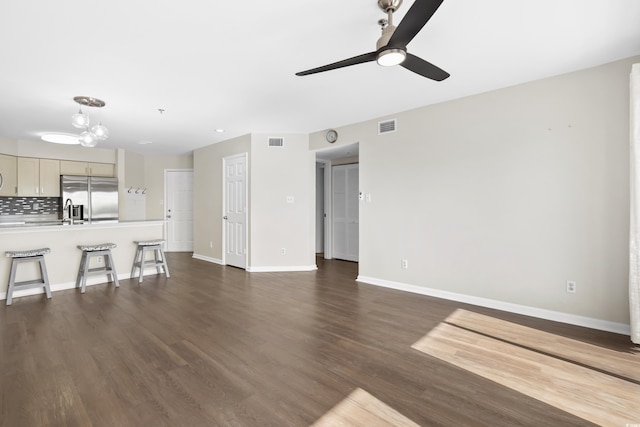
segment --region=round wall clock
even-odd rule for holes
[[[326,140],[330,143],[335,143],[338,138],[338,132],[332,129],[326,132]]]

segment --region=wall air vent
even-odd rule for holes
[[[283,145],[284,139],[281,137],[269,137],[268,142],[268,146],[271,147],[282,147]]]
[[[384,134],[394,132],[397,130],[397,124],[396,119],[393,119],[384,121],[378,123],[378,134]]]

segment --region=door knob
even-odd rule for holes
[[[171,215],[167,215],[167,218],[170,219],[171,217]]]

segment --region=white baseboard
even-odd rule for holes
[[[358,276],[356,281],[373,285],[424,295],[490,308],[523,315],[569,324],[626,335],[630,336],[630,325],[593,318],[533,307],[516,304],[495,300],[456,293],[397,282],[363,276]]]
[[[249,266],[244,269],[248,272],[291,272],[312,271],[317,270],[317,266],[315,265],[301,266]],[[192,257],[195,259],[197,259],[221,265],[226,265],[222,260],[194,253]]]
[[[224,264],[222,260],[210,257],[209,257],[195,253],[193,253],[192,258],[201,260],[217,264],[221,265],[225,265]]]
[[[14,299],[19,297],[43,294],[45,293],[43,287],[35,287],[37,288],[19,289],[15,289],[13,295]],[[73,282],[60,283],[54,284],[50,284],[50,289],[52,293],[59,291],[67,290],[75,288],[75,281]],[[96,285],[109,283],[106,276],[87,277],[87,287]],[[155,267],[150,268],[145,268],[143,276],[153,275],[157,274]],[[130,279],[130,272],[125,273],[119,273],[117,276],[119,280],[125,280]],[[0,292],[0,300],[6,300],[7,293],[6,292]]]
[[[260,267],[251,266],[246,269],[249,272],[293,272],[312,271],[317,270],[317,266],[315,265],[301,266],[258,266]]]

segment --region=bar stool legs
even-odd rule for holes
[[[49,248],[38,249],[25,251],[6,251],[5,256],[12,258],[12,261],[8,286],[7,290],[6,305],[11,305],[15,287],[23,288],[44,287],[47,298],[51,299],[51,294],[48,276],[44,256],[50,252]],[[38,262],[40,271],[40,279],[17,282],[15,280],[18,265],[27,262]]]
[[[162,268],[164,271],[166,278],[170,277],[169,269],[167,264],[165,255],[162,246],[165,240],[159,239],[158,240],[144,241],[135,241],[137,247],[132,266],[130,277],[134,279],[136,270],[139,269],[138,283],[143,282],[144,266],[147,265],[152,265],[156,267],[157,274],[162,274]],[[154,257],[155,258],[146,260],[146,251],[153,251]]]
[[[104,244],[92,245],[79,245],[78,249],[82,250],[82,255],[76,280],[76,288],[81,287],[81,293],[85,293],[86,289],[86,283],[88,275],[101,274],[106,274],[108,279],[114,282],[116,288],[119,287],[119,283],[112,256],[111,249],[116,247],[116,245],[112,243],[102,243]],[[90,261],[92,257],[103,257],[104,261],[104,267],[100,267],[90,268]]]

